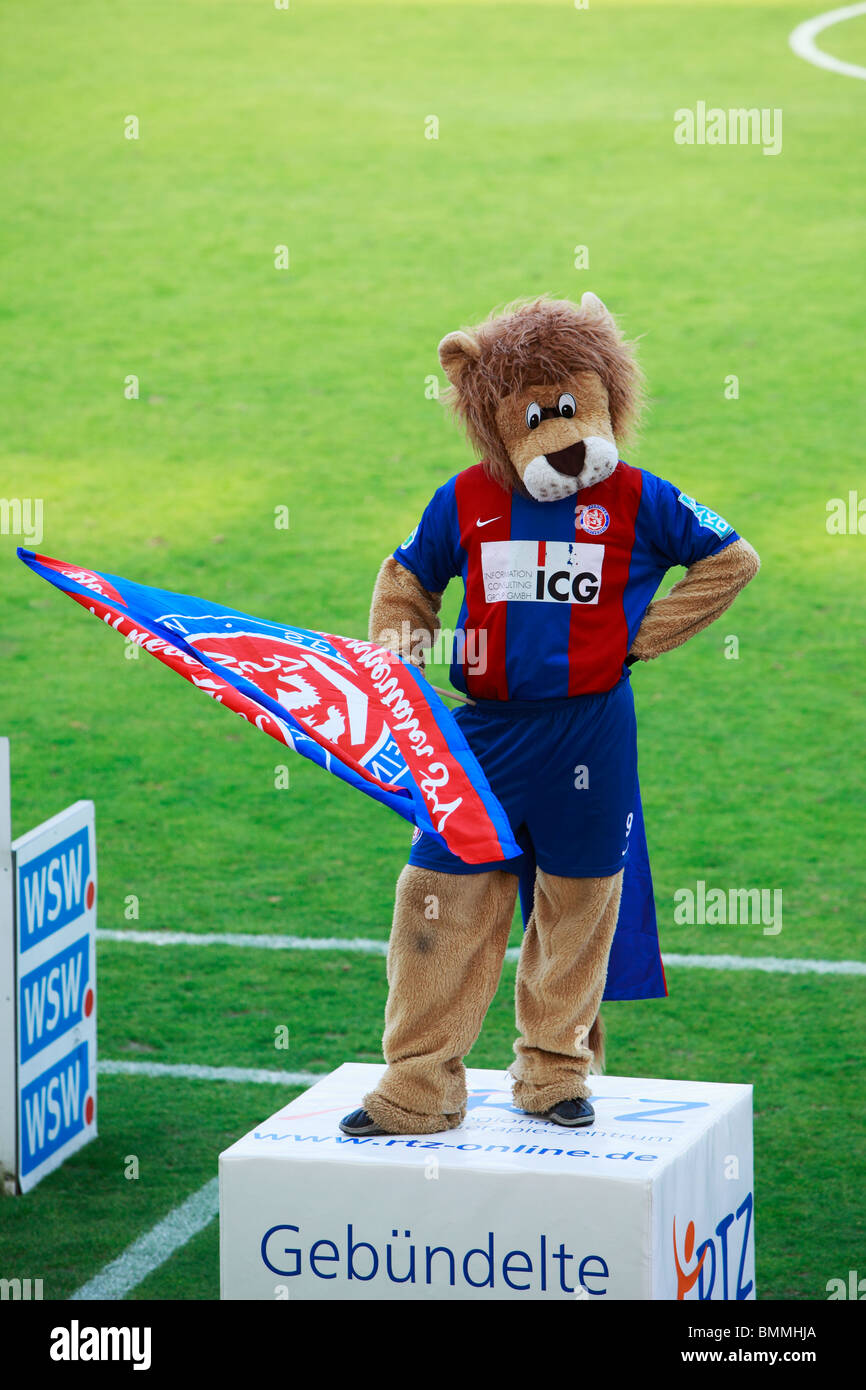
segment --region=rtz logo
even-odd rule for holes
[[[508,540],[481,543],[481,552],[486,602],[490,603],[524,601],[598,605],[605,546],[596,544],[557,541]]]
[[[730,1212],[716,1225],[714,1235],[705,1239],[695,1249],[695,1224],[690,1220],[685,1229],[681,1253],[679,1249],[676,1218],[673,1223],[673,1254],[677,1280],[677,1300],[684,1300],[695,1286],[697,1298],[702,1301],[711,1300],[716,1286],[721,1300],[743,1300],[748,1298],[753,1289],[752,1279],[745,1282],[745,1269],[751,1234],[753,1201],[751,1191],[735,1212]]]

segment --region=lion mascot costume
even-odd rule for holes
[[[759,568],[757,552],[717,514],[666,481],[620,460],[618,443],[637,421],[643,396],[634,351],[599,298],[587,292],[579,305],[546,297],[510,306],[475,328],[451,333],[439,344],[439,359],[451,385],[447,396],[481,459],[438,489],[411,535],[381,566],[372,599],[369,637],[421,666],[437,635],[442,594],[451,579],[461,577],[465,592],[456,634],[451,683],[469,699],[454,715],[534,868],[534,894],[516,975],[513,1102],[519,1109],[568,1127],[593,1123],[588,1074],[603,1064],[602,1002],[635,809],[637,743],[630,666],[678,647],[723,613]],[[521,860],[471,866],[417,830],[407,865],[399,876],[388,955],[383,1077],[339,1127],[348,1135],[434,1133],[458,1126],[466,1114],[465,1057],[475,1042],[499,981],[515,907]],[[687,571],[666,596],[652,601],[665,572],[678,565]]]

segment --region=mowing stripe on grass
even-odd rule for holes
[[[798,25],[789,37],[789,44],[795,54],[812,64],[843,75],[866,80],[866,68],[855,64],[849,63],[827,54],[817,47],[814,41],[818,34],[830,27],[845,20],[866,14],[866,3],[858,3],[821,14]]]
[[[138,1075],[240,1083],[273,1084],[291,1087],[306,1087],[318,1081],[326,1073],[298,1072],[232,1067],[217,1067],[193,1064],[170,1064],[151,1062],[138,1062],[119,1060],[98,1060],[97,1070],[100,1075]]]
[[[71,1300],[120,1300],[210,1223],[217,1214],[219,1205],[218,1178],[214,1177],[131,1245],[119,1256],[108,1264],[93,1278],[71,1295]]]
[[[386,955],[388,942],[362,938],[314,938],[280,935],[243,933],[204,933],[98,929],[96,939],[138,945],[217,945],[277,950],[334,950]],[[805,973],[851,975],[866,975],[866,964],[857,961],[812,959],[668,953],[662,956],[665,967],[683,967],[718,970],[753,970],[774,973],[800,974]],[[505,961],[514,963],[519,957],[521,947],[509,947],[505,954]]]

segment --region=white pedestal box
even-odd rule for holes
[[[606,1076],[593,1078],[595,1125],[571,1131],[515,1110],[506,1072],[469,1070],[469,1113],[460,1128],[436,1135],[346,1138],[337,1125],[383,1074],[380,1065],[344,1064],[220,1155],[221,1294],[224,1299],[348,1300],[733,1299],[755,1298],[751,1086]]]

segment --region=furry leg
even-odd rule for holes
[[[586,1080],[596,1045],[604,1046],[599,1010],[606,980],[608,959],[618,916],[623,873],[604,878],[562,878],[537,871],[534,909],[523,942],[516,983],[516,1022],[522,1036],[514,1044],[516,1059],[511,1068],[515,1105],[531,1113],[544,1112],[562,1100],[592,1095]]]
[[[387,968],[389,988],[383,1042],[387,1070],[375,1090],[363,1098],[363,1108],[389,1133],[432,1133],[458,1126],[465,1115],[466,1089],[463,1058],[475,1042],[498,983],[513,916],[518,877],[500,870],[470,875],[452,875],[407,865],[399,876]]]
[[[606,1031],[602,1015],[599,1011],[591,1027],[587,1041],[587,1045],[593,1056],[593,1061],[590,1067],[590,1071],[600,1075],[604,1071],[605,1061],[605,1041]]]

